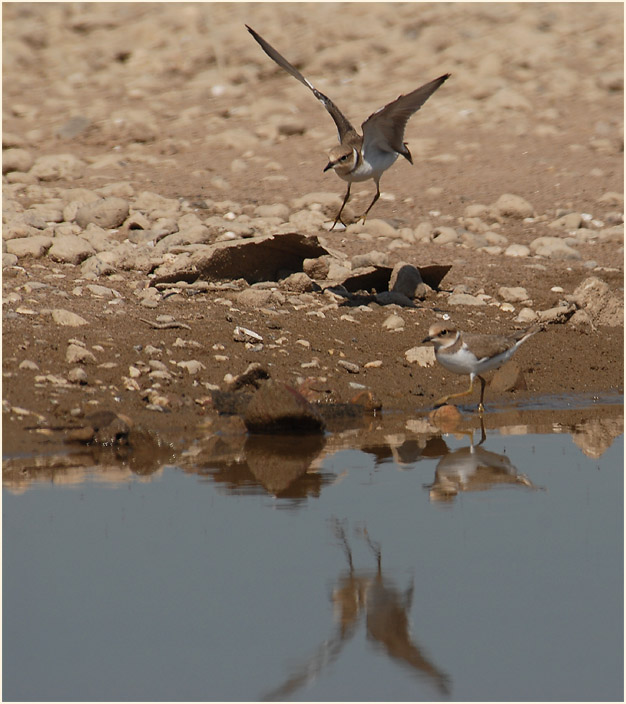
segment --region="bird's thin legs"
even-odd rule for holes
[[[470,376],[470,384],[469,388],[465,391],[445,396],[435,402],[435,407],[441,406],[447,403],[450,399],[462,397],[468,395],[472,393],[473,389],[474,378]]]
[[[486,382],[484,378],[480,376],[478,376],[479,381],[480,379],[481,384],[481,388],[480,401],[478,406],[478,410],[481,415],[484,411],[484,408],[483,401]]]
[[[445,396],[435,402],[435,407],[439,407],[447,403],[450,399],[462,397],[471,394],[473,390],[474,376],[470,376],[470,387],[465,391]],[[478,410],[481,415],[484,411],[483,401],[486,382],[484,378],[478,375],[475,376],[480,380],[481,388],[480,401],[478,406]]]
[[[366,220],[366,218],[369,212],[374,205],[376,203],[380,196],[380,191],[379,184],[380,183],[376,182],[377,190],[375,195],[371,203],[363,215],[359,218],[362,222],[364,224]]]
[[[351,183],[349,181],[347,190],[343,201],[339,211],[330,229],[332,231],[338,222],[341,222],[345,227],[345,223],[341,219],[341,214],[350,196]]]

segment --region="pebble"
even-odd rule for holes
[[[92,352],[81,346],[76,344],[69,344],[66,353],[66,360],[69,364],[84,363],[95,363],[96,359]]]
[[[519,312],[515,319],[517,322],[524,323],[529,323],[533,322],[537,319],[537,315],[535,311],[527,307],[522,307]]]
[[[71,327],[77,327],[87,325],[88,321],[81,316],[66,309],[52,309],[50,312],[53,320],[57,325]]]
[[[492,207],[495,212],[501,216],[522,219],[534,216],[534,208],[527,200],[520,196],[507,193],[501,195]]]
[[[529,300],[529,295],[525,288],[521,287],[500,287],[498,290],[498,296],[503,300],[509,302],[520,302]]]
[[[340,360],[336,363],[350,373],[355,374],[360,373],[360,367],[358,364],[354,363],[344,360]]]
[[[405,351],[405,357],[408,362],[412,364],[415,363],[422,367],[432,367],[436,362],[434,347],[430,345],[428,346],[417,346]]]
[[[69,370],[68,375],[68,380],[73,383],[77,383],[83,385],[88,383],[88,377],[87,373],[83,367],[76,367]]]
[[[460,240],[460,236],[454,228],[446,226],[434,228],[432,232],[432,238],[435,243],[442,245],[456,243]]]
[[[384,329],[393,331],[402,330],[404,327],[405,323],[404,319],[400,316],[396,314],[390,314],[385,320],[382,325]]]
[[[448,298],[448,305],[457,305],[480,306],[485,305],[485,301],[478,297],[470,294],[462,293],[452,293]]]
[[[525,245],[519,244],[511,244],[505,249],[504,254],[511,257],[526,257],[530,256],[531,252],[530,248]]]

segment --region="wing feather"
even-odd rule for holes
[[[444,74],[411,92],[400,96],[395,100],[384,106],[368,117],[362,125],[364,140],[364,149],[366,150],[369,144],[376,144],[379,148],[386,142],[396,152],[403,155],[412,163],[411,155],[403,141],[405,128],[408,120],[445,81],[449,78],[451,74]]]
[[[336,105],[329,98],[319,91],[290,63],[264,39],[246,24],[246,28],[268,56],[295,78],[309,88],[326,109],[335,123],[338,131],[339,140],[342,141],[344,136],[350,132],[355,132],[354,128]]]

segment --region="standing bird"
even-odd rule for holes
[[[470,376],[470,386],[466,391],[446,396],[436,401],[435,406],[441,406],[451,399],[471,394],[473,390],[473,384],[476,377],[480,380],[481,386],[480,401],[478,407],[480,413],[484,412],[483,398],[486,381],[480,374],[497,368],[510,359],[523,342],[542,329],[539,324],[508,337],[500,335],[476,334],[458,331],[453,325],[444,323],[436,323],[430,326],[428,335],[422,342],[432,342],[435,347],[435,355],[438,362],[446,369],[458,374],[466,374]]]
[[[255,31],[246,25],[248,30],[267,55],[299,81],[309,88],[330,114],[337,127],[340,144],[330,151],[328,163],[323,171],[334,170],[339,177],[348,182],[348,187],[341,207],[332,225],[331,230],[340,222],[345,226],[341,218],[342,211],[348,201],[352,182],[358,182],[374,179],[377,189],[374,198],[361,218],[364,223],[367,215],[380,196],[379,182],[383,172],[393,165],[399,155],[404,156],[413,165],[413,160],[404,138],[404,131],[408,120],[441,85],[450,77],[449,73],[441,76],[384,106],[369,116],[361,125],[363,136],[359,135],[337,106],[327,97],[316,89],[304,76]]]

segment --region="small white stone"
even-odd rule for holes
[[[417,346],[410,349],[405,352],[405,357],[409,363],[416,363],[421,367],[429,367],[435,365],[436,361],[434,347],[430,346]]]

